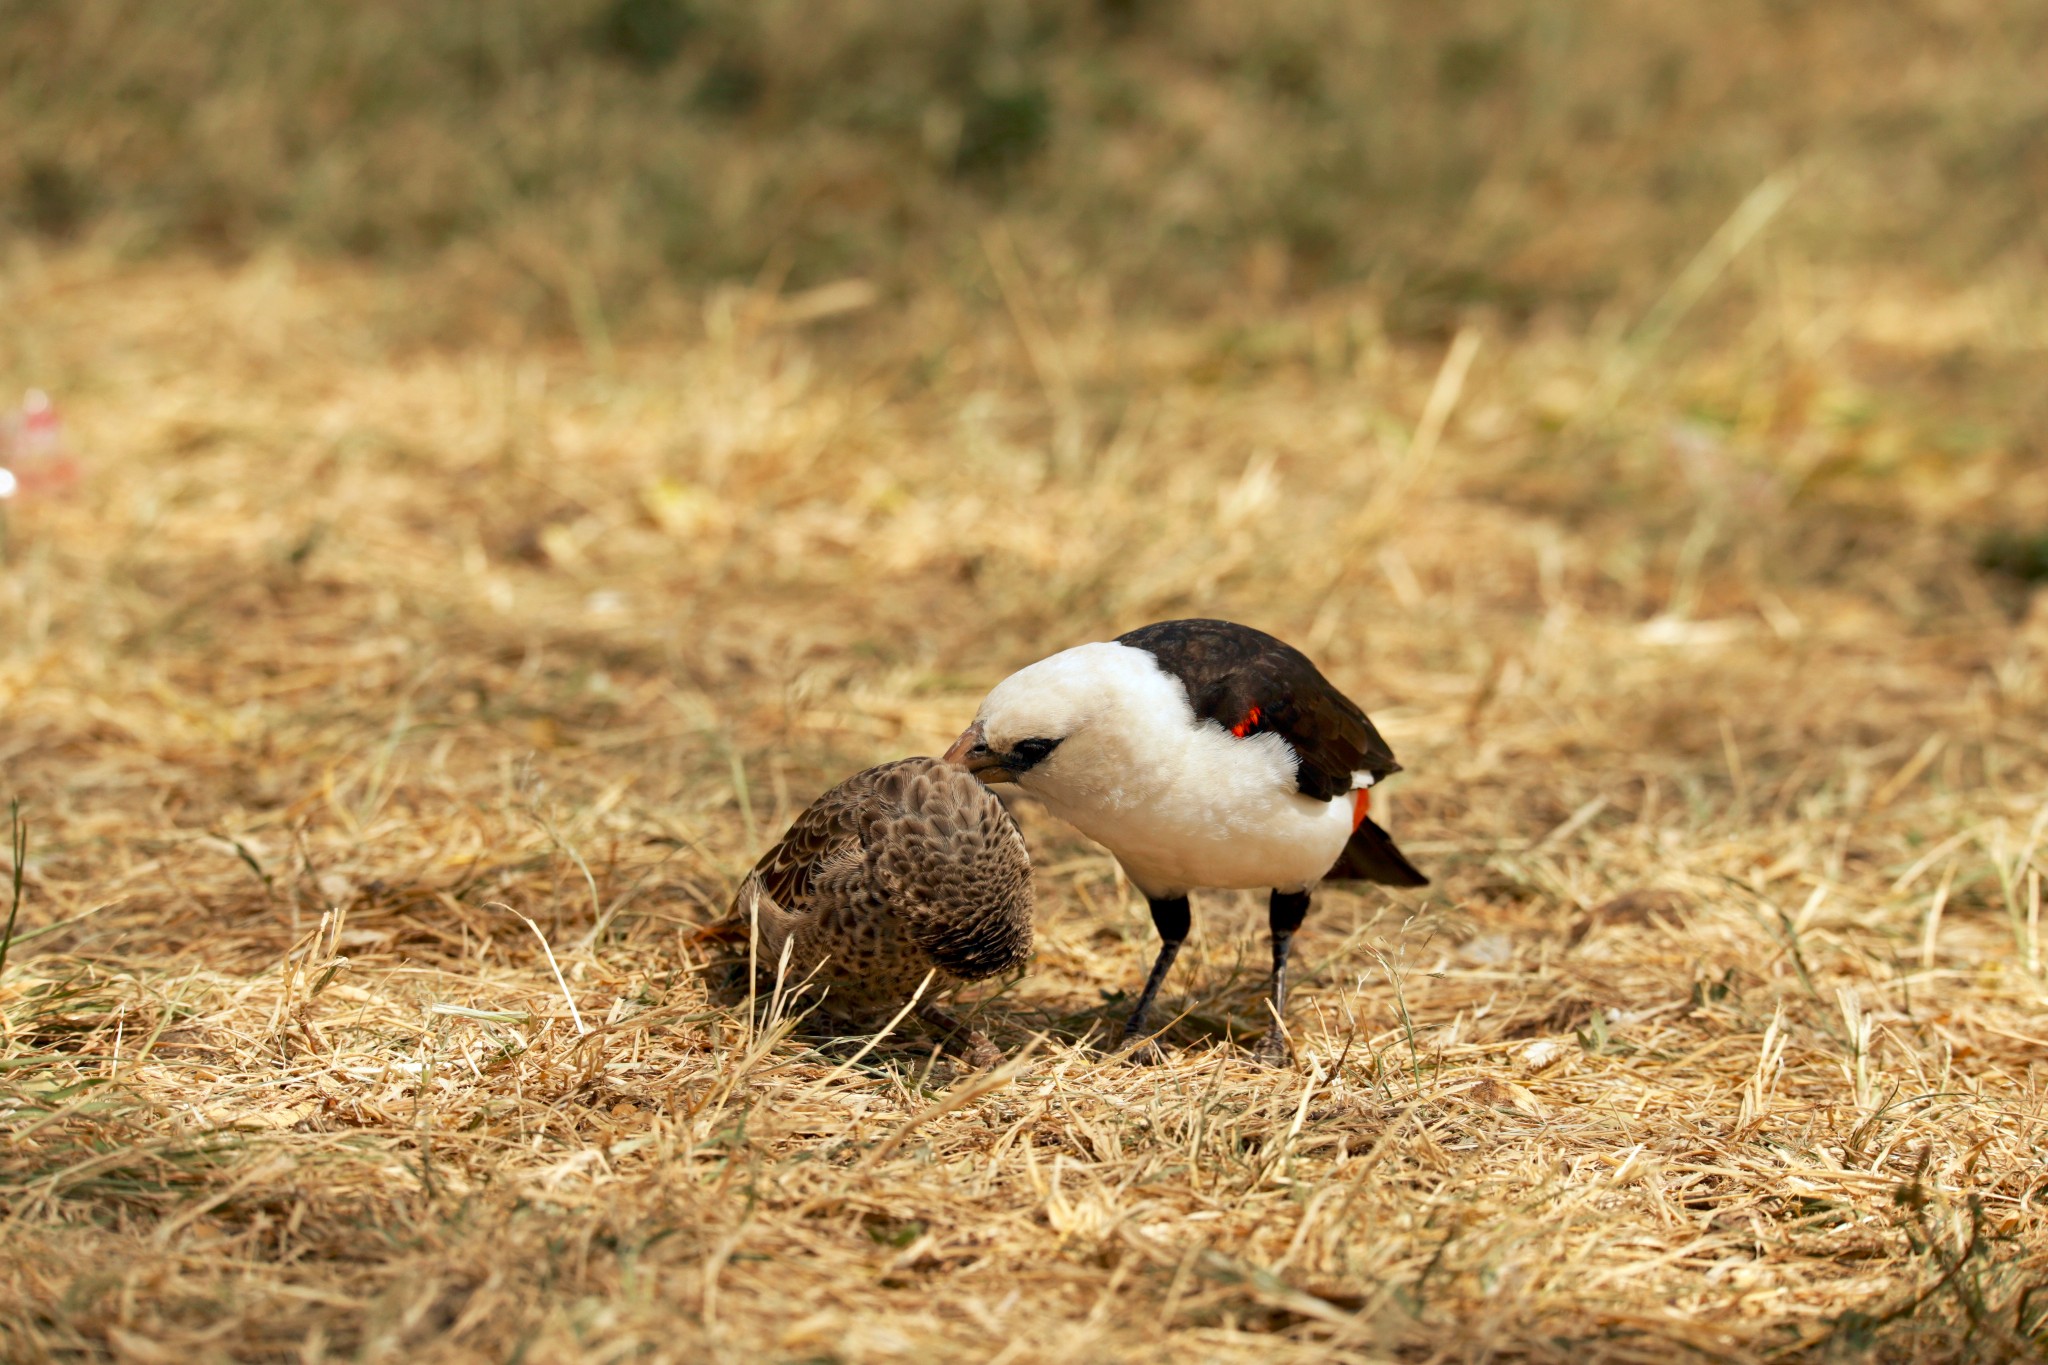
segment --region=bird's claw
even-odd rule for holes
[[[1160,1065],[1165,1063],[1167,1058],[1164,1050],[1153,1036],[1127,1033],[1120,1042],[1118,1049],[1129,1063],[1136,1065]]]
[[[1292,1066],[1292,1055],[1283,1031],[1277,1026],[1267,1032],[1254,1049],[1253,1055],[1256,1062],[1264,1066],[1277,1069],[1286,1069]]]

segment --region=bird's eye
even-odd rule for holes
[[[1012,747],[1012,765],[1016,771],[1026,770],[1044,760],[1060,743],[1058,739],[1030,738],[1018,741]]]

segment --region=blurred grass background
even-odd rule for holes
[[[995,209],[1035,225],[1075,268],[1108,281],[1120,306],[1203,310],[1256,264],[1282,289],[1371,279],[1402,330],[1429,333],[1460,305],[1487,304],[1520,321],[1543,309],[1646,303],[1757,182],[1796,163],[1813,178],[1785,230],[1790,240],[1841,265],[1913,263],[1948,284],[2035,263],[2048,238],[2048,11],[2038,4],[1915,3],[1877,7],[1766,0],[1690,9],[1634,3],[1290,3],[1268,9],[1136,0],[941,0],[924,6],[687,0],[398,4],[10,0],[3,39],[12,226],[55,237],[106,231],[129,252],[189,244],[237,254],[278,236],[318,251],[404,263],[476,247],[547,276],[572,256],[609,312],[624,317],[650,287],[756,275],[773,260],[795,286],[856,274],[914,288],[978,266],[963,227]]]
[[[601,349],[695,329],[697,292],[726,280],[791,290],[860,279],[893,304],[941,293],[976,320],[1003,307],[979,228],[998,219],[1015,232],[1050,311],[1127,319],[1236,321],[1212,338],[1219,373],[1330,356],[1331,343],[1273,323],[1295,305],[1369,299],[1372,330],[1400,344],[1440,342],[1474,317],[1519,334],[1550,328],[1614,346],[1581,381],[1608,419],[1617,375],[1656,391],[1646,424],[1580,421],[1584,393],[1561,381],[1534,393],[1536,427],[1570,426],[1570,441],[1534,440],[1532,460],[1590,459],[1632,499],[1689,495],[1668,458],[1644,454],[1678,420],[1716,442],[1737,427],[1820,428],[1783,477],[1788,492],[1944,515],[2012,494],[2004,469],[2048,448],[2048,386],[2038,384],[2048,228],[2048,5],[1948,1],[1877,7],[1776,0],[1687,8],[1598,0],[1593,3],[1161,4],[1154,0],[944,0],[918,5],[632,0],[476,5],[8,0],[0,30],[0,187],[16,251],[87,241],[123,260],[198,251],[232,262],[273,247],[409,273],[405,301],[385,325],[424,344],[569,334]],[[1769,246],[1684,276],[1762,186]],[[2028,567],[2039,497],[1980,532],[1985,563]],[[1524,495],[1586,511],[1586,480],[1531,472]],[[1133,378],[1110,374],[1079,398],[1114,410]],[[926,335],[927,367],[955,336]]]

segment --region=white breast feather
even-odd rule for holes
[[[1065,719],[1074,732],[1039,774],[1026,773],[1019,785],[1115,855],[1138,887],[1152,897],[1176,894],[1198,887],[1302,889],[1317,883],[1335,862],[1352,832],[1351,800],[1317,801],[1296,789],[1297,760],[1284,738],[1270,732],[1239,739],[1217,724],[1197,721],[1181,682],[1161,669],[1150,652],[1115,644],[1097,644],[1066,651],[1018,673],[992,692],[983,714],[993,726],[1001,724],[1018,696],[1065,695],[1081,713]]]

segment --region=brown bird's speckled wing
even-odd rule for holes
[[[800,965],[814,954],[833,957],[847,971],[869,970],[877,979],[903,976],[911,964],[876,960],[905,936],[923,958],[911,980],[930,965],[959,980],[977,980],[1020,966],[1028,957],[1032,940],[1032,898],[1028,854],[1016,826],[994,795],[963,768],[920,756],[860,772],[818,798],[756,865],[733,909],[743,917],[749,886],[758,886],[778,907],[776,921],[798,937]]]
[[[1021,966],[1031,954],[1033,898],[1028,853],[1015,823],[992,792],[964,768],[929,758],[889,765],[877,780],[865,841],[870,869],[890,908],[906,922],[912,937],[937,965],[961,980],[978,980]]]
[[[768,895],[787,910],[796,911],[806,902],[828,857],[846,852],[849,844],[858,849],[862,841],[863,810],[872,797],[875,781],[889,766],[860,771],[819,797],[795,819],[783,838],[762,856],[753,870]]]

